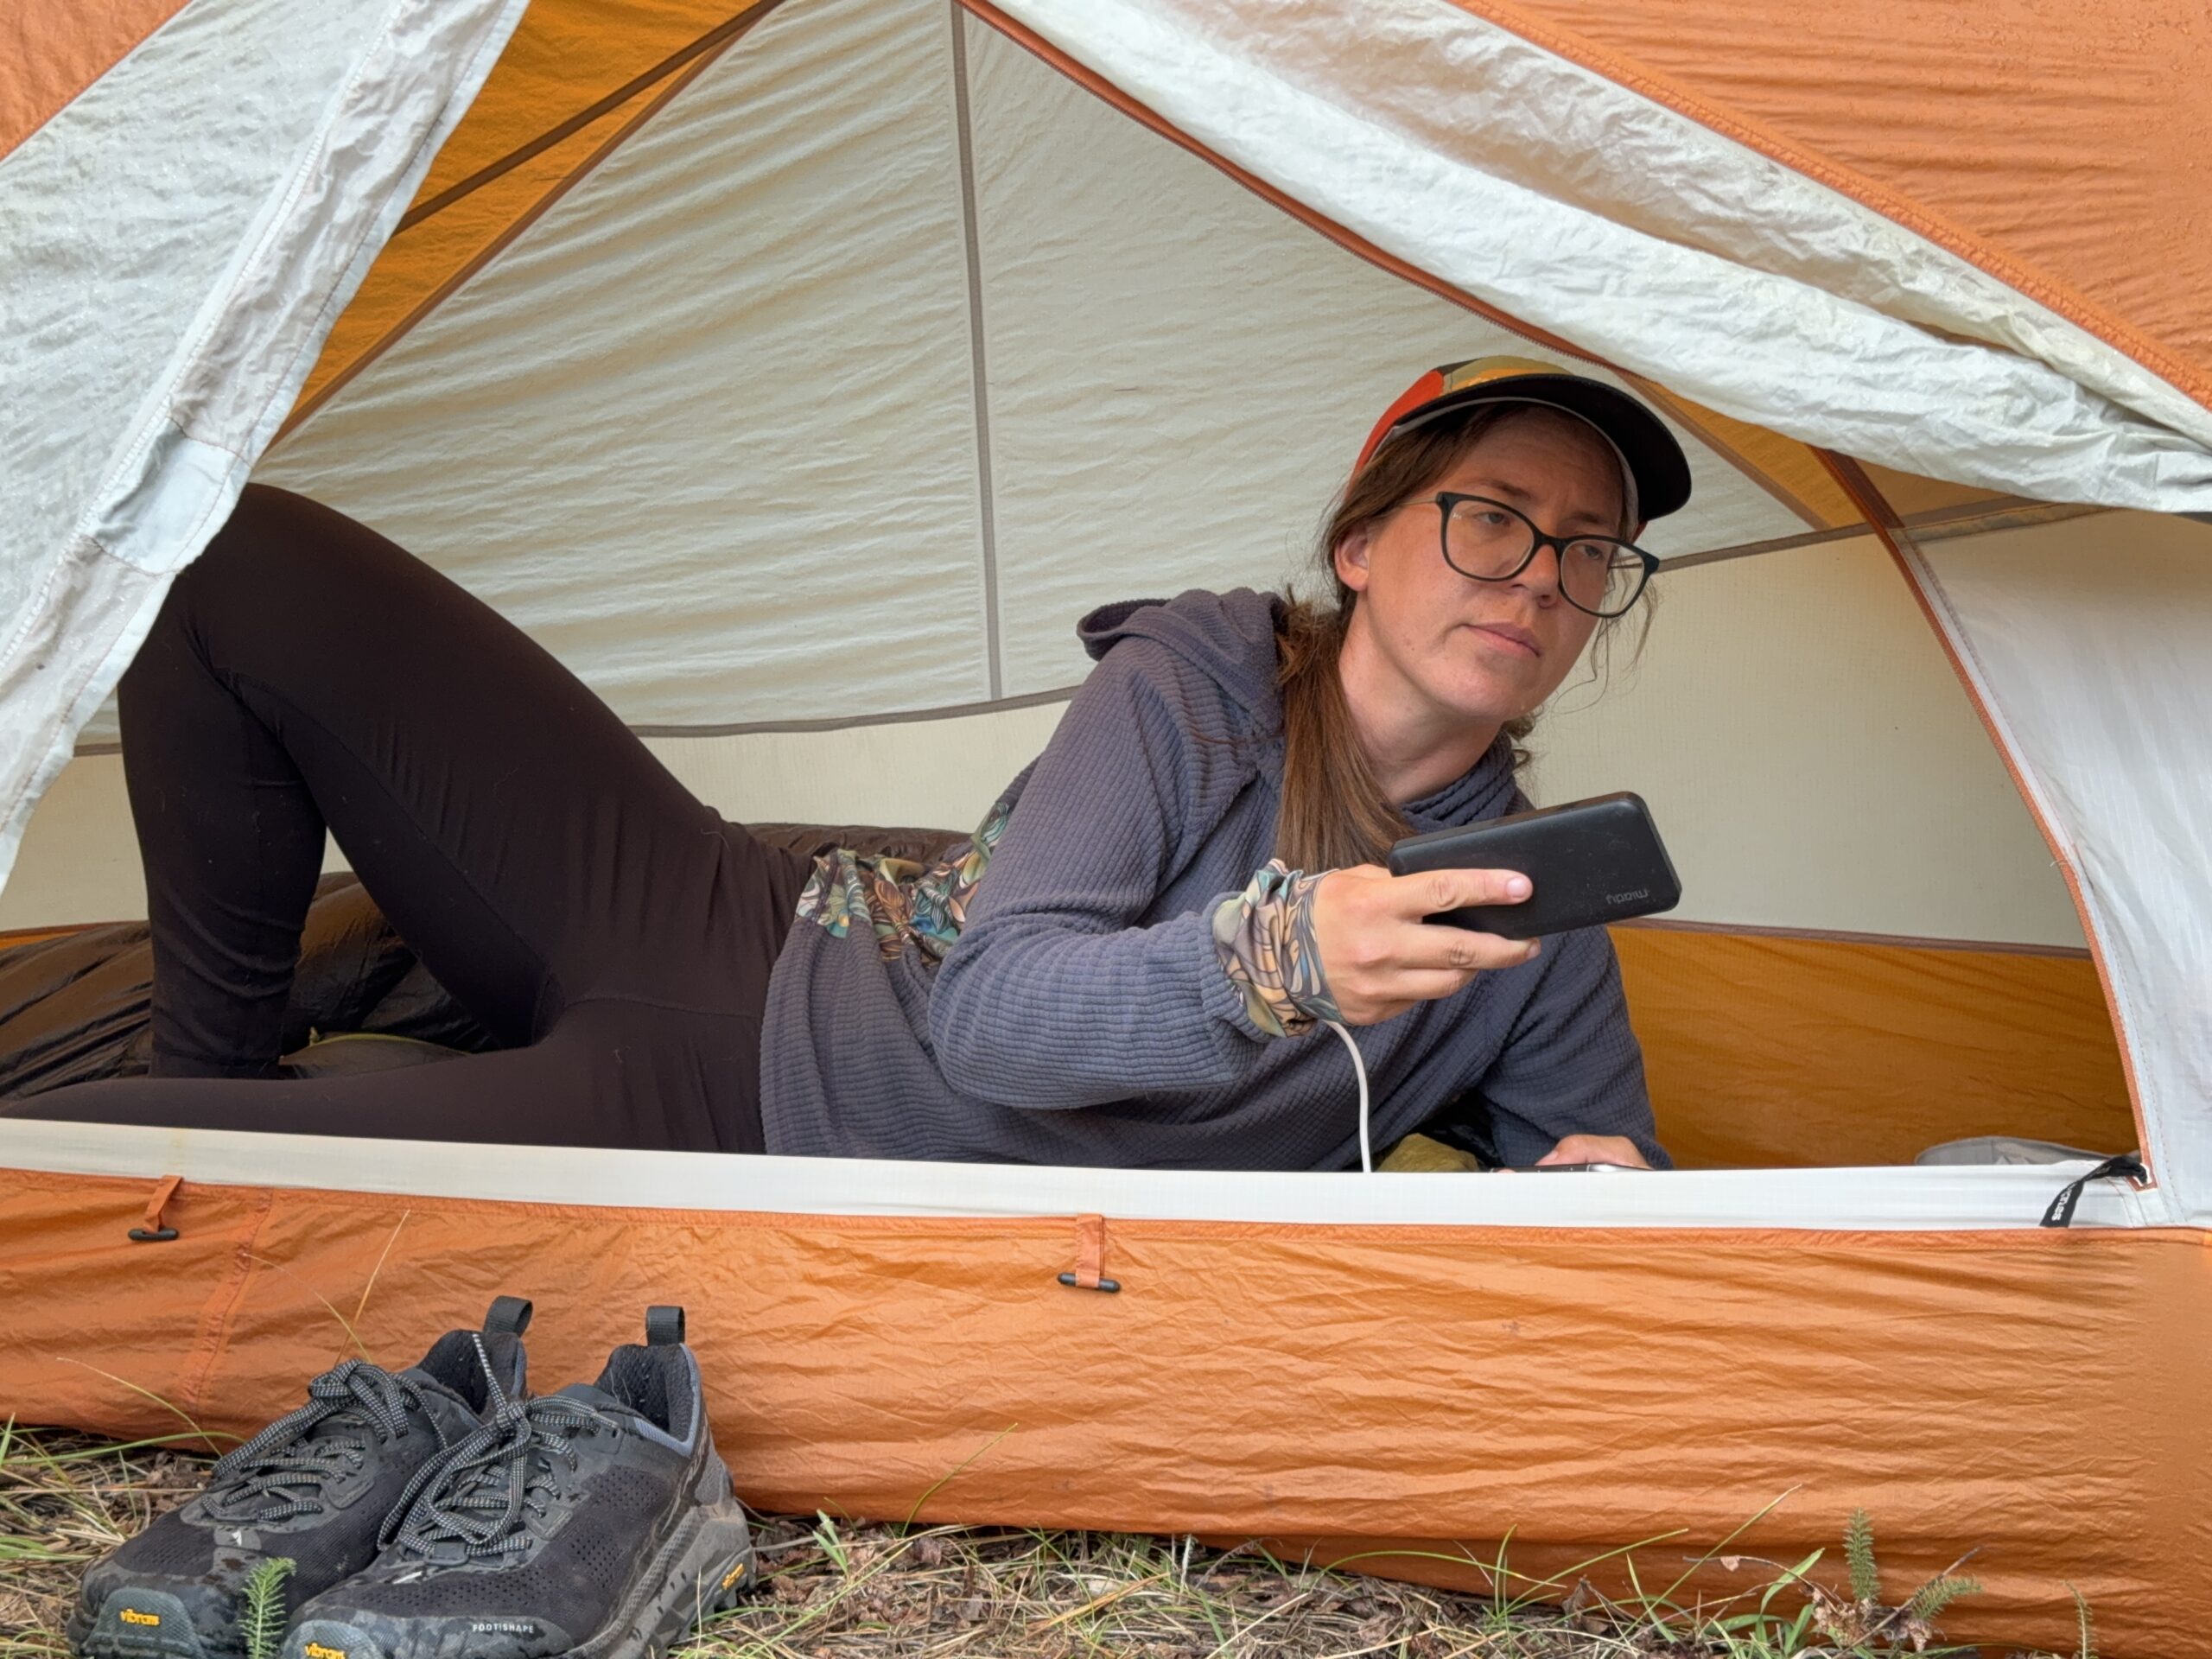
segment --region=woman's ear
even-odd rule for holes
[[[1371,525],[1363,525],[1350,532],[1338,541],[1332,553],[1332,564],[1337,575],[1345,587],[1355,592],[1363,592],[1369,581],[1369,563],[1372,534]]]

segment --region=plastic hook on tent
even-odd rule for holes
[[[171,1242],[179,1236],[177,1230],[165,1224],[163,1212],[181,1185],[181,1178],[175,1174],[162,1177],[149,1197],[141,1224],[129,1230],[128,1237],[135,1243]]]

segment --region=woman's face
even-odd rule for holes
[[[1416,499],[1342,540],[1333,560],[1339,577],[1360,595],[1349,625],[1365,654],[1385,666],[1395,696],[1424,706],[1429,719],[1500,723],[1533,712],[1559,687],[1587,644],[1598,620],[1568,604],[1560,594],[1557,550],[1545,547],[1516,578],[1478,582],[1451,568],[1440,555],[1439,491],[1489,496],[1516,507],[1547,533],[1621,534],[1623,502],[1618,461],[1600,435],[1573,416],[1541,408],[1517,410],[1491,428]]]

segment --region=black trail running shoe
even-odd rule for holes
[[[696,1358],[684,1343],[682,1309],[658,1306],[648,1313],[645,1344],[616,1348],[595,1385],[572,1385],[554,1395],[509,1406],[421,1476],[411,1505],[387,1528],[387,1547],[372,1567],[303,1605],[283,1652],[288,1659],[658,1659],[697,1619],[730,1605],[749,1581],[753,1557],[743,1510],[711,1440]]]
[[[241,1618],[245,1580],[264,1560],[287,1557],[296,1564],[284,1592],[290,1607],[360,1570],[376,1556],[382,1525],[419,1470],[480,1427],[484,1415],[524,1394],[527,1370],[521,1338],[531,1313],[530,1302],[503,1296],[493,1304],[481,1330],[448,1332],[416,1366],[393,1374],[359,1358],[346,1360],[308,1385],[308,1402],[218,1460],[204,1491],[89,1568],[67,1632],[73,1651],[90,1659],[246,1659]]]

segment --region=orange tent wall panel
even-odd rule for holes
[[[556,1206],[188,1184],[164,1209],[175,1241],[133,1244],[152,1183],[11,1172],[0,1180],[0,1410],[110,1433],[245,1432],[295,1402],[306,1378],[352,1346],[397,1364],[505,1292],[536,1298],[532,1371],[543,1389],[590,1375],[653,1300],[689,1306],[724,1449],[747,1497],[773,1509],[1312,1540],[1351,1554],[1393,1540],[1456,1558],[1510,1532],[1522,1571],[1544,1571],[1674,1528],[1665,1560],[1718,1542],[1771,1499],[1784,1501],[1732,1548],[1789,1560],[1837,1538],[1854,1506],[1872,1510],[1893,1583],[1936,1572],[1967,1548],[1988,1591],[1949,1622],[1955,1634],[2059,1645],[2071,1628],[2067,1581],[2090,1598],[2107,1654],[2167,1659],[2212,1624],[2202,1385],[2212,1360],[2212,1255],[2194,1231],[1831,1232],[1106,1222],[1101,1264],[1118,1294],[1063,1287],[1082,1233],[1076,1218],[864,1217]],[[1361,1564],[1466,1582],[1474,1569],[1405,1557]]]
[[[1985,1135],[2022,1136],[2114,1154],[2137,1146],[2137,1131],[2117,1041],[2094,965],[2082,951],[2065,954],[1634,925],[1612,929],[1633,1022],[1643,1046],[1661,1140],[1682,1167],[1903,1164],[1935,1142]]]

